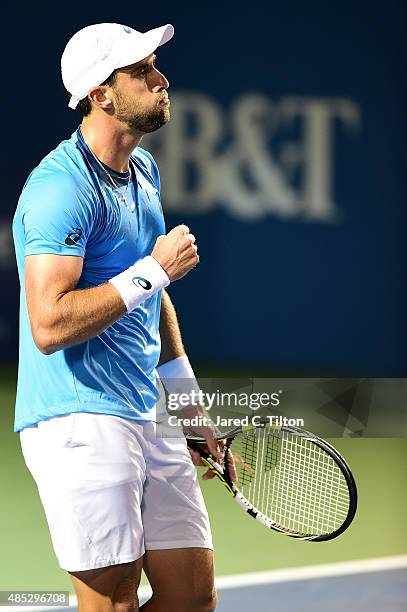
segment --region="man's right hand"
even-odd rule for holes
[[[199,256],[197,253],[197,247],[195,243],[195,237],[190,232],[188,227],[184,225],[179,225],[171,230],[167,235],[158,237],[151,256],[155,258],[164,270],[169,278],[171,282],[180,279],[198,265],[199,261]]]

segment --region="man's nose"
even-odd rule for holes
[[[163,89],[167,89],[169,86],[169,82],[165,76],[165,75],[156,69],[156,84],[154,87],[154,91],[160,91]]]

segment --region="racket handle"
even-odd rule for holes
[[[205,456],[201,455],[201,458],[205,464],[209,466],[208,467],[214,468],[218,471],[223,475],[224,471],[224,468],[214,460],[213,460],[211,456]]]
[[[197,451],[200,455],[202,460],[208,467],[212,468],[212,467],[219,471],[223,476],[224,468],[218,463],[209,455],[204,451],[201,445],[191,440],[187,439],[187,443],[188,447],[195,451]]]

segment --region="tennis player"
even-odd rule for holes
[[[32,172],[23,189],[14,219],[13,229],[21,288],[19,374],[16,405],[15,431],[19,432],[25,461],[36,482],[46,515],[54,548],[61,567],[71,574],[81,612],[138,610],[137,588],[143,566],[153,589],[153,598],[139,609],[151,612],[206,612],[216,609],[212,543],[207,513],[184,437],[166,440],[156,435],[155,415],[158,375],[169,391],[178,379],[195,379],[183,346],[176,315],[165,287],[189,273],[199,262],[195,238],[184,224],[166,233],[160,202],[160,177],[152,156],[139,146],[142,136],[163,127],[170,119],[169,82],[156,66],[155,50],[174,36],[171,24],[143,33],[123,25],[106,23],[83,28],[69,40],[62,57],[62,79],[70,96],[69,107],[80,110],[84,119],[75,133],[47,155]],[[205,433],[210,451],[219,460],[220,453],[209,427]]]

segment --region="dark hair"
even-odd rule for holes
[[[88,96],[79,101],[77,108],[82,114],[83,117],[88,116],[91,112],[92,108],[92,104]],[[117,74],[116,69],[101,85],[112,87],[115,83],[117,78]]]

